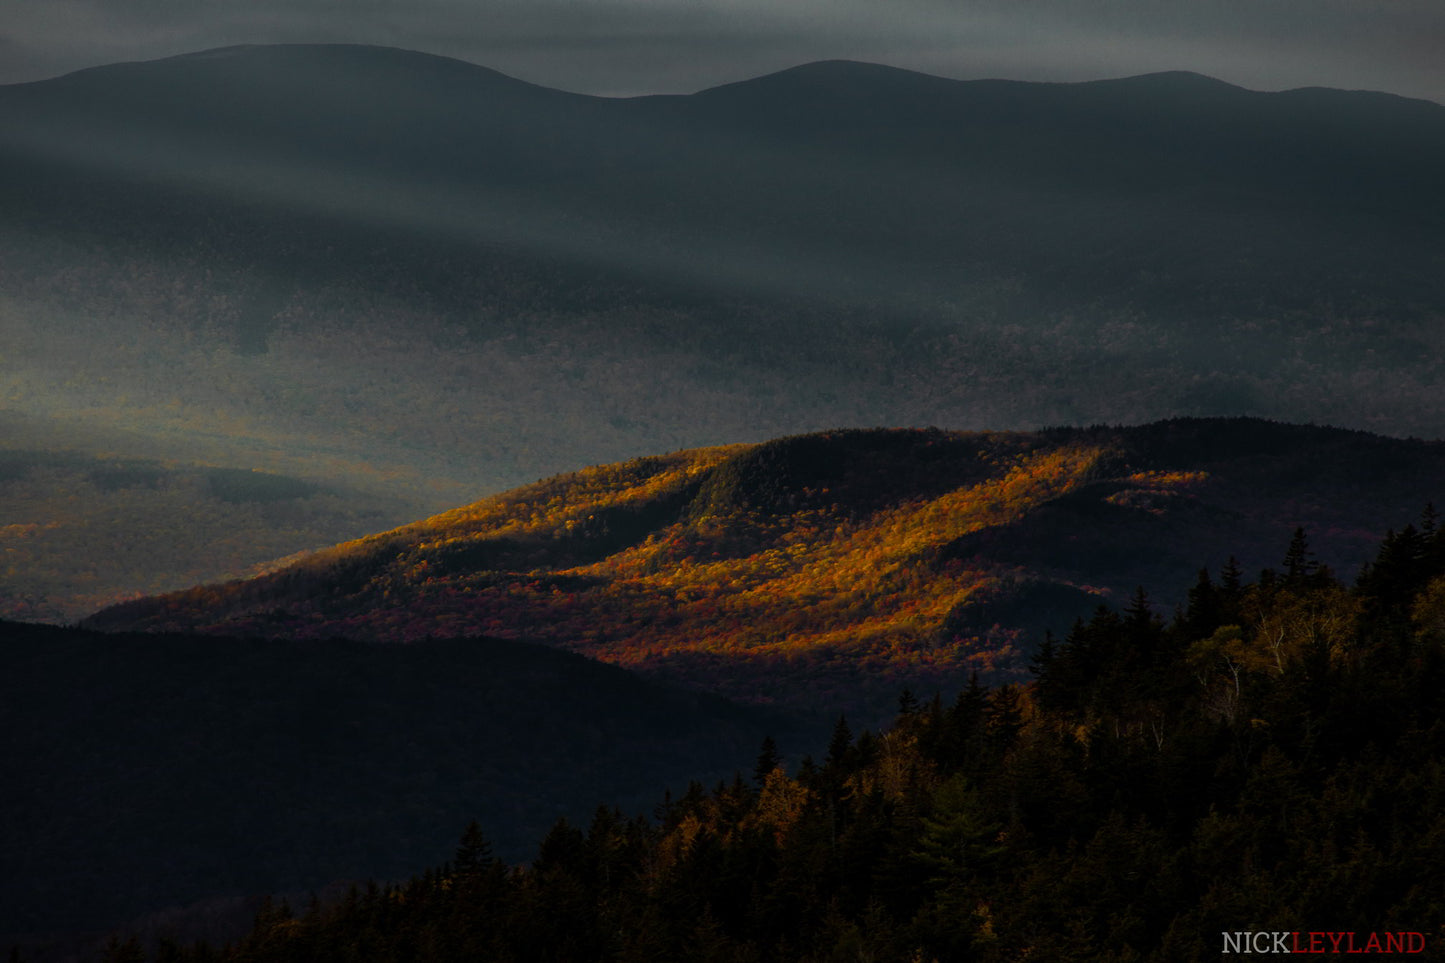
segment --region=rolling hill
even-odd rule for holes
[[[95,614],[85,624],[103,630],[185,631],[305,639],[339,636],[397,642],[478,634],[547,642],[655,676],[758,702],[884,717],[902,688],[955,690],[974,669],[997,681],[1018,677],[1046,629],[1060,633],[1101,604],[1121,605],[1141,585],[1189,586],[1202,565],[1218,573],[1235,553],[1245,572],[1280,564],[1296,527],[1304,527],[1318,560],[1349,576],[1373,555],[1381,533],[1415,519],[1445,478],[1445,446],[1328,428],[1284,425],[1252,419],[1180,419],[1136,427],[978,433],[925,430],[848,430],[643,458],[551,478],[401,528],[322,551],[261,577],[125,603]],[[1166,611],[1183,597],[1154,600]]]

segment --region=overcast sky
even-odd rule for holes
[[[0,5],[0,83],[33,80],[108,62],[154,58],[239,43],[346,42],[385,44],[458,57],[543,85],[602,95],[689,92],[814,60],[841,58],[879,62],[957,78],[1085,80],[1170,69],[1190,69],[1258,90],[1319,85],[1382,90],[1445,102],[1445,0],[247,0],[4,0]]]

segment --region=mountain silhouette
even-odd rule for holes
[[[4,154],[15,195],[33,189],[37,163],[68,188],[110,189],[142,182],[163,193],[193,187],[211,194],[196,216],[229,202],[284,205],[294,215],[342,216],[346,223],[460,231],[471,241],[532,243],[537,252],[593,267],[624,268],[604,242],[620,236],[645,245],[641,268],[676,272],[688,283],[730,289],[744,279],[693,259],[718,247],[739,259],[741,247],[789,244],[805,269],[793,282],[755,277],[765,290],[811,291],[808,248],[834,248],[838,261],[877,262],[887,289],[889,268],[903,262],[1006,256],[1011,268],[1037,272],[1025,245],[1049,244],[1051,256],[1097,272],[1093,250],[1058,251],[1060,238],[1137,244],[1159,235],[1158,213],[1213,218],[1181,231],[1184,249],[1168,255],[1216,258],[1261,232],[1298,230],[1278,221],[1287,212],[1377,234],[1405,225],[1439,235],[1443,190],[1430,175],[1445,150],[1445,107],[1395,97],[1314,90],[1264,95],[1182,72],[1080,84],[955,81],[869,64],[826,61],[685,96],[608,99],[557,92],[446,58],[385,48],[297,45],[230,48],[152,62],[95,68],[50,81],[0,88]],[[35,212],[46,228],[63,230],[108,218],[104,209]],[[573,244],[548,234],[547,218],[570,226]],[[1105,203],[1116,206],[1110,217],[1069,223]],[[1136,274],[1137,249],[1112,274]],[[164,231],[165,223],[122,226],[132,232]],[[165,212],[180,228],[185,208]],[[230,256],[260,257],[243,246]],[[1293,257],[1278,268],[1301,269]]]

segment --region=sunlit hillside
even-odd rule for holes
[[[1240,419],[1179,421],[1128,429],[1060,429],[1034,433],[954,433],[931,430],[842,431],[639,459],[548,479],[393,531],[319,552],[269,576],[120,605],[92,617],[93,627],[191,630],[304,638],[340,636],[401,641],[480,634],[547,641],[614,663],[753,700],[799,705],[858,704],[892,699],[900,688],[952,684],[972,671],[1017,674],[1046,628],[1061,631],[1101,603],[1122,602],[1138,584],[1186,583],[1201,564],[1223,566],[1232,552],[1247,569],[1277,564],[1296,525],[1307,528],[1320,559],[1347,572],[1370,555],[1380,530],[1417,513],[1445,465],[1441,445]]]

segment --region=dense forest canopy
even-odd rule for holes
[[[896,721],[880,732],[856,733],[840,718],[825,753],[786,766],[766,741],[753,773],[664,799],[648,820],[603,805],[585,826],[560,820],[525,866],[508,867],[493,857],[482,826],[468,827],[452,861],[402,883],[357,890],[331,906],[269,906],[246,939],[226,948],[161,944],[156,960],[645,960],[1200,961],[1218,959],[1229,933],[1350,934],[1357,944],[1434,953],[1445,938],[1445,742],[1445,537],[1429,509],[1419,521],[1387,536],[1372,564],[1348,585],[1314,559],[1302,531],[1291,540],[1281,564],[1247,580],[1234,564],[1200,572],[1184,606],[1167,622],[1153,611],[1142,589],[1123,611],[1102,610],[1039,651],[1032,681],[986,689],[972,679],[952,701],[901,695]],[[110,960],[145,960],[140,944],[116,942]]]

